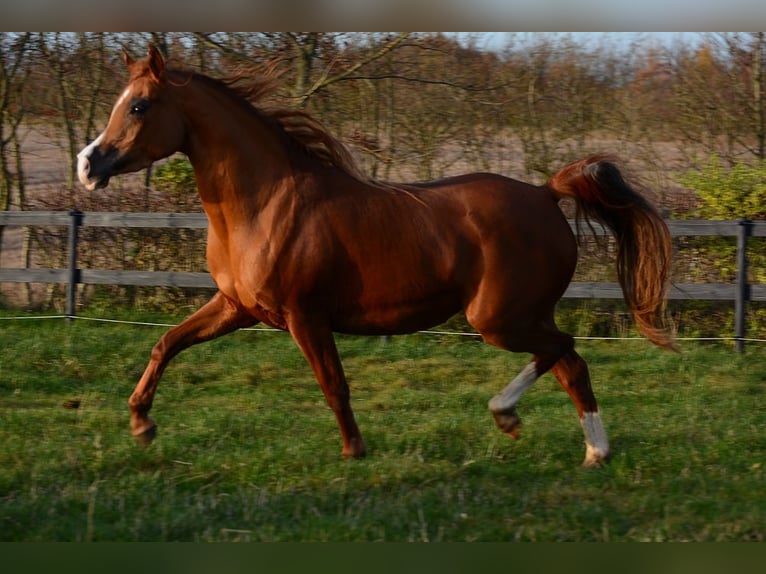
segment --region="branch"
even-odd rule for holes
[[[211,38],[209,34],[201,32],[193,32],[192,35],[203,44],[239,61],[245,62],[248,64],[252,64],[252,60],[246,56]]]
[[[366,58],[358,62],[346,70],[328,78],[330,66],[328,66],[326,71],[298,101],[302,104],[312,95],[332,84],[346,79],[366,65],[383,57],[394,49],[411,35],[409,32],[403,32]]]
[[[437,85],[442,85],[458,89],[469,92],[486,92],[504,89],[511,85],[510,82],[493,86],[485,87],[479,87],[451,82],[444,80],[436,80],[412,77],[405,76],[398,74],[381,74],[377,75],[368,75],[350,76],[339,78],[343,80],[377,80],[390,79],[399,80],[407,82]]]

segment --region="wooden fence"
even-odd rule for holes
[[[0,226],[65,226],[69,229],[67,269],[16,269],[0,268],[0,282],[45,283],[62,283],[67,285],[67,316],[75,317],[76,289],[77,284],[106,284],[208,288],[215,289],[215,284],[208,273],[180,272],[132,271],[80,269],[77,260],[78,231],[80,227],[143,228],[207,228],[207,219],[203,213],[151,213],[85,212],[69,211],[16,211],[0,212]],[[766,237],[766,222],[755,222],[747,220],[727,221],[669,220],[668,224],[673,236],[716,236],[737,238],[737,278],[735,283],[695,283],[673,284],[668,297],[675,299],[733,301],[735,306],[735,336],[737,351],[744,349],[746,305],[751,301],[766,301],[766,285],[749,285],[747,279],[747,245],[749,237]],[[572,282],[564,296],[570,298],[589,298],[622,299],[623,295],[618,283],[602,282]],[[596,233],[605,234],[605,230],[596,227]]]

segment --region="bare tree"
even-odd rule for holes
[[[756,131],[756,156],[761,160],[766,159],[766,39],[766,33],[762,32],[753,33],[753,62],[752,66],[753,70],[752,75],[753,107],[754,123]]]
[[[766,86],[764,75],[766,44],[766,34],[759,32],[745,34],[735,33],[713,34],[705,36],[704,42],[695,49],[677,52],[673,64],[673,100],[676,120],[674,124],[685,141],[698,143],[689,149],[721,155],[729,164],[750,157],[764,159],[766,155],[766,119],[764,109]]]
[[[520,135],[526,154],[525,160],[529,174],[547,177],[563,163],[595,151],[603,151],[601,142],[606,138],[619,141],[625,139],[625,126],[614,110],[619,100],[618,95],[627,67],[618,65],[614,59],[614,51],[604,45],[584,47],[567,37],[550,39],[543,37],[525,49],[525,58],[529,63],[521,68],[526,90],[526,121],[521,121]],[[627,101],[627,108],[636,104],[631,101]]]
[[[0,38],[0,210],[8,210],[12,204],[15,189],[19,208],[23,202],[24,186],[23,160],[19,131],[25,112],[20,97],[29,73],[25,60],[25,55],[30,45],[31,33],[17,34],[1,33]],[[0,245],[2,245],[3,227],[0,227]]]
[[[14,186],[23,185],[23,176],[19,146],[18,130],[23,121],[25,110],[21,104],[20,97],[30,70],[25,61],[25,55],[30,45],[31,33],[17,34],[1,33],[0,38],[0,209],[5,210],[11,205]],[[15,165],[15,175],[10,165]],[[12,155],[10,150],[16,150]]]

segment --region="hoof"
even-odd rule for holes
[[[366,456],[366,448],[363,439],[359,438],[352,441],[342,449],[342,456],[345,458],[361,458]]]
[[[593,449],[594,450],[588,449],[586,452],[586,456],[583,462],[582,466],[585,468],[600,468],[608,462],[610,458],[610,453],[597,450]]]
[[[132,431],[133,436],[138,444],[143,447],[147,447],[152,443],[156,436],[157,432],[157,426],[152,419],[148,419],[147,424],[140,428]]]
[[[493,412],[494,419],[498,427],[505,433],[515,440],[519,438],[521,427],[521,420],[516,411],[515,407],[511,407],[511,408],[495,412]]]

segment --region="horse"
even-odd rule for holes
[[[550,371],[573,400],[586,440],[584,466],[600,466],[611,454],[585,360],[575,351],[574,337],[557,329],[553,310],[572,279],[578,256],[578,241],[558,202],[565,197],[575,201],[577,221],[599,222],[613,232],[617,247],[617,274],[626,302],[642,335],[660,347],[674,349],[674,338],[665,320],[671,251],[669,230],[658,211],[625,176],[615,157],[597,154],[565,165],[542,186],[491,173],[471,173],[434,181],[403,184],[384,183],[364,176],[348,149],[308,112],[265,104],[278,81],[268,74],[215,78],[169,65],[153,45],[146,56],[137,60],[122,50],[130,79],[114,105],[104,131],[78,154],[78,178],[88,190],[104,188],[113,176],[142,169],[176,152],[184,153],[192,164],[201,203],[209,221],[206,258],[218,291],[200,309],[161,336],[153,348],[145,370],[128,401],[132,434],[144,445],[155,440],[157,424],[148,416],[160,377],[171,359],[188,347],[258,323],[289,332],[310,365],[339,426],[343,457],[363,457],[367,451],[351,406],[349,390],[333,333],[380,336],[412,333],[439,325],[460,311],[486,343],[511,352],[531,354],[531,362],[487,403],[498,428],[516,439],[522,422],[515,407],[521,396],[541,375]]]

